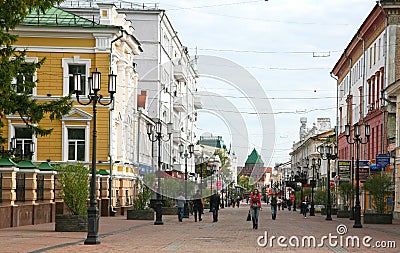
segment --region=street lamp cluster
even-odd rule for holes
[[[163,124],[161,120],[157,120],[159,121],[156,121],[155,125],[150,123],[147,124],[147,132],[150,142],[154,142],[158,141],[158,157],[157,180],[157,184],[156,201],[155,206],[156,204],[156,219],[154,223],[154,225],[163,225],[162,216],[162,205],[160,192],[161,190],[161,170],[162,164],[161,149],[161,145],[162,141],[166,142],[170,140],[172,132],[172,123],[168,123],[167,126],[167,138],[165,138],[164,133],[163,135],[162,128]]]
[[[350,130],[351,126],[349,125],[345,125],[345,133],[346,139],[349,144],[355,144],[356,148],[356,200],[354,212],[354,218],[355,222],[353,226],[353,228],[362,228],[361,219],[361,213],[360,196],[359,198],[360,193],[359,184],[360,184],[359,171],[359,148],[360,144],[367,144],[369,140],[370,134],[370,126],[367,124],[364,125],[364,138],[361,137],[361,127],[358,123],[354,125],[353,140],[352,142],[350,139],[350,134],[351,136]]]
[[[194,146],[193,144],[189,144],[186,150],[183,144],[180,144],[179,147],[179,151],[181,158],[184,158],[185,160],[185,198],[186,200],[184,208],[184,218],[189,218],[189,210],[187,201],[188,197],[187,195],[188,191],[187,184],[188,170],[188,166],[187,159],[192,157],[192,156],[194,152]]]
[[[336,159],[337,155],[337,148],[335,145],[333,148],[331,144],[327,142],[317,147],[317,151],[320,153],[321,157],[323,160],[327,160],[327,181],[326,185],[327,197],[326,211],[327,215],[326,220],[332,220],[331,214],[332,212],[331,205],[330,180],[331,174],[330,167],[330,163],[332,159]]]
[[[312,189],[311,196],[311,203],[310,212],[310,216],[315,216],[314,196],[314,189],[316,185],[315,174],[316,169],[320,168],[321,164],[321,159],[318,159],[312,158],[312,164],[311,162],[312,170],[312,180],[310,181],[311,189]],[[309,165],[309,161],[307,158],[307,168]]]
[[[87,239],[83,242],[86,244],[99,244],[100,242],[98,234],[99,218],[99,211],[97,207],[96,192],[96,153],[97,131],[96,127],[97,121],[96,117],[97,111],[97,104],[105,106],[110,105],[114,100],[114,95],[116,91],[116,80],[117,76],[113,73],[109,74],[108,79],[108,91],[110,98],[105,102],[101,101],[104,97],[98,93],[101,88],[101,73],[97,71],[92,72],[92,76],[88,77],[88,81],[91,92],[87,97],[88,101],[84,102],[80,100],[80,96],[82,89],[81,74],[76,72],[73,76],[74,80],[74,90],[76,97],[78,103],[82,105],[88,105],[92,103],[93,113],[93,125],[92,148],[92,166],[91,170],[90,193],[90,205],[88,208],[88,230]]]

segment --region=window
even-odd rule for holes
[[[73,128],[68,128],[68,160],[73,161],[85,161],[85,129]]]
[[[32,153],[33,151],[30,146],[33,141],[32,138],[33,132],[30,128],[24,127],[15,127],[16,148],[18,154],[22,155],[22,158]]]
[[[74,91],[74,81],[73,74],[78,73],[82,74],[81,75],[81,91],[79,95],[84,95],[88,94],[86,87],[86,76],[87,78],[86,71],[86,66],[83,64],[69,64],[68,66],[69,86],[69,93],[73,93]]]
[[[37,195],[37,200],[39,201],[43,201],[44,199],[44,175],[38,175],[37,178],[37,187],[36,191]]]
[[[16,178],[16,201],[25,201],[25,173],[17,173]]]
[[[82,87],[80,95],[85,95],[89,94],[89,87],[87,87],[87,81],[88,73],[90,73],[91,63],[91,59],[81,59],[80,56],[75,56],[72,58],[62,58],[63,78],[63,95],[66,96],[74,92],[74,86],[73,73],[81,73],[81,87]]]
[[[17,74],[16,78],[13,79],[13,83],[15,86],[15,90],[18,94],[19,93],[33,94],[33,88],[35,80],[34,77],[35,73],[27,73],[31,71],[26,62],[25,64],[21,64],[21,72]]]

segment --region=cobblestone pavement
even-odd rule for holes
[[[393,225],[381,225],[363,224],[363,228],[353,229],[354,221],[347,219],[339,219],[334,216],[332,221],[326,221],[324,216],[318,215],[304,219],[298,212],[285,210],[278,212],[276,221],[271,219],[270,207],[264,206],[260,214],[258,230],[253,230],[251,222],[246,221],[248,207],[244,204],[239,208],[225,208],[219,211],[219,221],[213,224],[211,214],[206,210],[202,222],[194,222],[193,216],[179,223],[176,216],[167,215],[163,216],[164,225],[155,225],[149,221],[141,221],[127,220],[125,216],[109,217],[101,217],[99,233],[101,244],[97,245],[83,245],[87,233],[70,233],[54,232],[54,223],[3,229],[0,229],[0,252],[4,253],[27,252],[137,252],[341,252],[400,252],[400,221],[395,220]],[[391,247],[383,249],[375,246],[376,241]],[[355,245],[358,239],[360,244],[358,248],[352,245],[352,241]],[[325,235],[326,238],[322,246],[318,246]],[[312,238],[316,238],[316,246],[312,246]],[[296,239],[299,239],[299,246],[290,246],[296,244]],[[363,245],[363,240],[371,245]],[[286,248],[278,243],[287,244]],[[305,243],[304,248],[302,244],[303,238]],[[267,245],[265,245],[265,238],[267,238]],[[331,243],[328,242],[331,234]],[[388,245],[394,242],[397,245]],[[307,245],[310,240],[311,245]]]

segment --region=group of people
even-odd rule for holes
[[[262,197],[258,190],[259,189],[254,189],[248,198],[250,203],[249,210],[253,226],[253,229],[258,229],[258,220],[259,214],[262,209],[261,201]],[[204,208],[204,201],[199,189],[193,196],[191,202],[193,206],[193,214],[196,223],[197,220],[202,221],[202,216]],[[212,212],[213,222],[218,222],[218,213],[221,203],[221,198],[219,193],[214,193],[210,198],[210,212]],[[184,214],[184,210],[186,201],[182,191],[177,199],[178,203],[178,218],[179,222],[182,222]],[[271,208],[272,219],[275,220],[276,218],[279,201],[276,196],[272,196],[270,204]],[[305,197],[301,204],[301,212],[305,219],[307,216],[309,202],[307,197]]]
[[[262,209],[261,200],[262,197],[258,190],[259,189],[254,189],[249,198],[250,204],[249,212],[251,213],[251,218],[253,225],[253,229],[258,229],[258,220],[259,214]],[[272,219],[274,220],[276,219],[276,215],[278,203],[277,199],[274,195],[271,199],[271,207]]]
[[[195,221],[195,222],[200,221],[202,221],[202,214],[204,214],[204,200],[200,192],[200,190],[197,190],[195,194],[192,197],[191,203],[193,206],[193,213]],[[221,198],[219,194],[220,193],[216,193],[210,196],[210,210],[213,214],[213,222],[217,222],[218,220],[218,214],[219,208],[221,204]],[[184,211],[186,200],[184,196],[182,191],[177,199],[178,213],[178,218],[179,222],[183,222],[184,212]]]
[[[252,193],[249,198],[250,202],[249,214],[250,212],[251,214],[251,218],[253,225],[253,229],[258,229],[258,218],[259,214],[262,209],[261,202],[261,195],[258,190],[259,189],[254,189]],[[271,204],[271,209],[272,219],[274,220],[276,219],[277,209],[278,205],[279,207],[279,201],[276,196],[272,196],[270,204]],[[307,195],[303,200],[301,204],[301,212],[305,219],[307,216],[309,203]]]

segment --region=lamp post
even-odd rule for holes
[[[0,152],[2,156],[2,158],[8,157],[8,158],[12,156],[12,154],[13,156],[16,150],[16,138],[14,137],[12,138],[11,139],[9,147],[11,149],[7,150],[2,145],[1,150]]]
[[[316,159],[314,158],[312,158],[312,179],[310,183],[311,183],[312,190],[311,195],[311,201],[310,216],[315,216],[314,198],[314,189],[316,185],[315,174],[315,170],[317,166],[319,168],[321,165],[321,159],[318,159],[316,165]]]
[[[330,173],[331,175],[330,168],[330,160],[332,159],[336,159],[336,147],[332,148],[331,144],[327,143],[325,143],[317,147],[317,149],[320,154],[322,159],[327,160],[327,183],[326,187],[327,191],[327,205],[326,203],[327,215],[326,220],[332,220],[331,213],[331,203],[330,184]]]
[[[359,145],[368,143],[370,134],[370,126],[367,124],[364,125],[364,133],[365,137],[363,139],[361,136],[361,130],[360,126],[357,122],[354,126],[354,132],[353,141],[349,140],[350,138],[350,125],[345,125],[345,133],[346,139],[349,144],[355,144],[356,148],[356,200],[354,212],[354,218],[355,224],[354,222],[353,228],[362,228],[361,219],[361,211],[360,198],[359,196],[360,192],[359,185],[360,181],[359,174]]]
[[[295,178],[294,171],[291,171],[289,179],[291,181],[291,185],[294,187],[292,187],[294,190],[294,196],[293,211],[296,211],[296,198],[297,184]]]
[[[101,73],[97,71],[92,72],[92,76],[88,78],[88,83],[91,90],[90,94],[87,95],[88,101],[84,102],[80,101],[80,94],[82,91],[81,74],[76,72],[73,76],[74,80],[74,87],[76,98],[78,103],[82,105],[88,105],[92,103],[93,113],[93,125],[92,148],[92,166],[91,171],[90,194],[90,205],[88,209],[88,231],[87,238],[84,242],[84,244],[99,244],[100,242],[98,235],[99,217],[99,211],[97,207],[96,192],[96,154],[97,146],[96,148],[97,138],[97,120],[96,116],[97,112],[97,104],[105,106],[110,105],[114,100],[114,95],[116,91],[116,80],[117,76],[112,73],[108,75],[108,92],[110,96],[107,102],[102,102],[103,95],[98,94],[101,88]]]
[[[150,123],[147,124],[147,132],[150,142],[154,142],[158,141],[158,160],[157,177],[157,181],[156,206],[156,219],[154,223],[154,225],[163,225],[162,216],[162,205],[160,193],[161,185],[161,168],[162,164],[161,151],[161,142],[163,141],[167,141],[171,138],[172,130],[172,123],[168,123],[167,126],[167,131],[168,137],[167,139],[163,139],[162,127],[162,123],[159,119],[155,124],[155,128],[154,130],[154,125]]]
[[[180,143],[179,148],[180,157],[185,159],[185,197],[184,214],[183,218],[189,218],[189,210],[187,200],[188,200],[187,191],[188,191],[187,187],[187,183],[188,177],[187,179],[188,173],[188,168],[187,159],[192,157],[192,155],[194,152],[194,145],[189,143],[188,148],[189,149],[185,149],[184,145]]]

